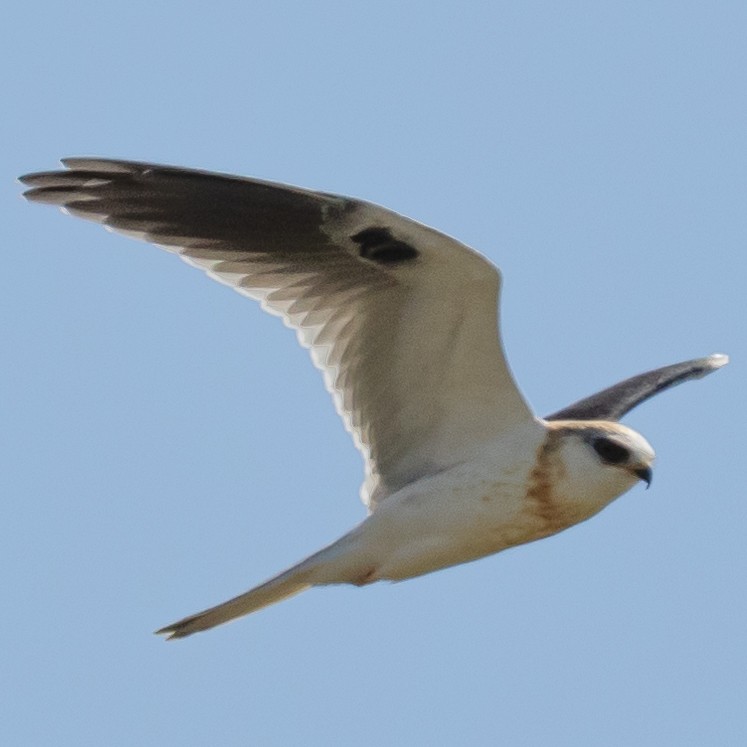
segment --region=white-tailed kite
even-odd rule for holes
[[[502,352],[497,315],[500,274],[484,257],[446,235],[372,203],[263,181],[144,163],[92,158],[64,159],[66,169],[23,176],[28,200],[60,206],[64,211],[165,248],[262,305],[296,330],[301,344],[308,347],[366,464],[362,498],[370,512],[363,522],[335,542],[249,592],[156,631],[171,638],[183,637],[247,614],[316,585],[401,580],[465,562],[559,532],[593,515],[640,480],[650,483],[654,451],[642,436],[616,421],[651,395],[688,379],[702,377],[729,362],[725,355],[713,355],[637,375],[541,420],[532,413],[515,383]]]

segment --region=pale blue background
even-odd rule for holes
[[[2,381],[2,634],[0,743],[10,745],[734,745],[747,743],[747,607],[745,603],[746,328],[747,6],[744,2],[453,2],[79,3],[17,3],[2,23]],[[241,591],[331,540],[364,517],[357,495],[362,465],[304,353],[277,320],[167,254],[19,199],[18,173],[54,168],[60,156],[93,154],[143,159],[246,174],[367,198],[429,223],[480,249],[503,268],[505,340],[516,377],[538,413],[547,413],[627,375],[713,351],[731,353],[732,365],[707,380],[683,386],[644,405],[627,419],[659,449],[653,489],[636,488],[592,521],[546,541],[400,585],[316,590],[222,629],[166,645],[151,630]]]

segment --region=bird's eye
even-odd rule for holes
[[[628,449],[607,438],[599,438],[593,441],[592,446],[604,462],[610,464],[620,464],[628,460],[630,455]]]

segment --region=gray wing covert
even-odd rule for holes
[[[416,477],[459,461],[470,449],[504,429],[532,417],[509,372],[500,343],[497,315],[500,275],[482,256],[451,238],[379,206],[357,200],[274,183],[200,171],[135,162],[82,158],[63,160],[66,170],[30,174],[20,179],[29,186],[28,200],[60,206],[67,212],[168,249],[217,280],[254,299],[295,329],[301,343],[309,348],[366,463],[364,498],[371,505]]]
[[[689,380],[704,377],[728,363],[728,357],[719,353],[706,357],[683,362],[659,368],[634,376],[581,400],[546,417],[545,420],[599,420],[618,421],[629,411],[651,397],[669,388]]]

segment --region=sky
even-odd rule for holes
[[[42,2],[6,8],[0,38],[2,85],[0,340],[4,354],[0,375],[0,580],[3,587],[0,742],[21,745],[456,745],[690,745],[747,743],[747,629],[744,458],[746,328],[747,6],[742,2],[372,2]],[[165,252],[20,199],[19,174],[56,168],[59,157],[86,155],[132,158],[242,174],[368,199],[440,229],[481,251],[503,271],[502,328],[511,366],[526,398],[541,416],[639,371],[720,351],[732,357],[729,367],[652,399],[624,419],[658,450],[653,486],[637,486],[590,521],[546,540],[404,583],[316,589],[211,632],[166,644],[152,630],[245,590],[346,532],[366,515],[358,497],[362,464],[309,359],[280,321]]]

